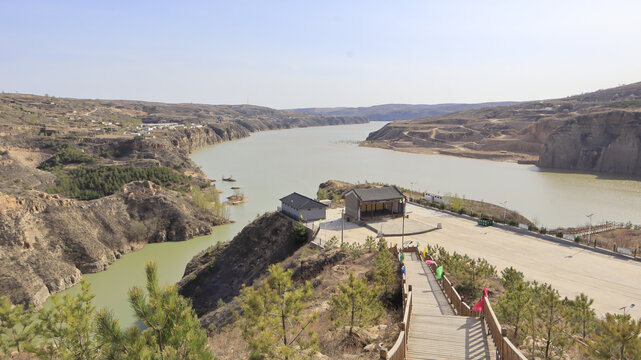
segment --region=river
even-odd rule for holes
[[[641,182],[629,177],[542,171],[534,166],[437,155],[412,154],[374,148],[360,147],[355,142],[365,139],[369,133],[383,126],[382,121],[366,124],[334,126],[269,131],[252,134],[250,137],[205,148],[192,154],[192,158],[210,178],[216,178],[218,187],[224,190],[223,196],[231,195],[230,186],[239,186],[249,202],[229,209],[230,216],[235,223],[214,228],[213,234],[183,242],[146,245],[142,250],[125,255],[104,272],[85,275],[95,295],[94,306],[112,309],[123,327],[133,324],[134,318],[126,298],[127,289],[135,285],[144,285],[144,264],[152,259],[158,263],[160,281],[165,284],[177,282],[182,276],[186,263],[198,252],[219,241],[229,241],[248,223],[264,212],[277,209],[278,199],[294,191],[314,197],[320,183],[330,179],[358,182],[370,181],[391,183],[416,190],[456,194],[468,198],[495,203],[507,202],[507,207],[518,211],[535,222],[548,228],[564,225],[581,225],[586,223],[586,214],[594,213],[593,224],[605,220],[630,221],[641,225]],[[239,181],[233,184],[221,182],[221,177],[230,175]],[[76,286],[63,292],[72,294],[80,290]]]

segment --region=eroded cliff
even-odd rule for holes
[[[566,122],[552,133],[546,140],[538,165],[545,168],[570,169],[576,170],[639,175],[641,171],[641,112],[621,111],[610,111],[580,116],[575,119]]]
[[[66,289],[79,281],[82,273],[98,272],[104,270],[123,254],[137,249],[149,242],[180,241],[211,233],[211,225],[225,223],[224,219],[217,218],[196,208],[186,199],[171,191],[166,191],[148,181],[128,183],[117,194],[90,201],[79,201],[31,190],[29,196],[19,197],[0,193],[0,295],[7,295],[13,303],[28,303],[38,306],[42,304],[50,294]]]

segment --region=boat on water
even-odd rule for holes
[[[222,180],[224,181],[231,182],[235,182],[236,180],[231,177],[233,176],[231,176],[227,178],[226,178],[223,176]]]
[[[241,188],[238,186],[234,186],[230,188],[233,190],[236,190]]]

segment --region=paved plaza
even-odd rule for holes
[[[628,306],[633,303],[638,305],[628,312],[635,317],[641,317],[641,262],[629,260],[576,247],[571,244],[561,244],[535,237],[493,227],[480,227],[474,221],[438,211],[409,204],[407,210],[409,217],[405,222],[405,234],[436,227],[439,222],[444,228],[424,234],[406,236],[405,241],[419,242],[421,249],[427,244],[443,246],[447,250],[484,258],[497,267],[499,271],[506,267],[512,266],[525,274],[526,279],[549,283],[560,291],[560,295],[572,298],[582,292],[594,299],[594,307],[598,314],[610,313],[622,313],[621,307]],[[341,230],[340,209],[329,209],[317,238],[324,242],[334,236],[341,240]],[[344,241],[363,243],[367,236],[377,236],[376,232],[350,222],[345,222]],[[402,218],[387,217],[368,224],[374,228],[385,233],[401,233]],[[400,245],[401,237],[387,237],[388,242]]]

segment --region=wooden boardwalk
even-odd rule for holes
[[[432,273],[424,263],[419,260],[415,253],[405,253],[406,279],[407,284],[412,286],[412,310],[410,322],[406,359],[496,359],[496,352],[491,339],[480,318],[456,316],[453,310]]]

